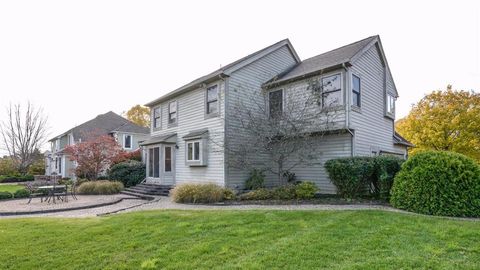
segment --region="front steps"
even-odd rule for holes
[[[138,184],[138,185],[127,188],[120,193],[124,194],[139,197],[144,199],[151,200],[155,198],[155,196],[168,196],[169,194],[170,189],[172,189],[172,186],[168,185],[164,185],[144,184]]]

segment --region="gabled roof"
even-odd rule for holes
[[[197,88],[204,83],[209,83],[219,79],[220,78],[226,77],[236,70],[248,64],[252,61],[263,56],[268,53],[276,50],[281,47],[286,45],[290,50],[293,56],[297,62],[300,62],[300,59],[297,54],[293,47],[288,39],[285,39],[278,42],[253,53],[218,69],[206,75],[196,79],[185,85],[170,92],[165,95],[146,104],[144,106],[151,107],[165,100],[181,94],[190,90]]]
[[[407,146],[408,147],[415,147],[415,145],[410,142],[400,135],[399,133],[395,132],[393,137],[394,141],[394,144]]]
[[[291,69],[266,83],[265,86],[274,85],[314,75],[318,72],[327,69],[334,67],[340,67],[344,64],[350,63],[355,57],[367,47],[379,39],[378,34],[338,48],[321,54],[304,60]]]
[[[93,133],[96,135],[105,135],[109,134],[113,132],[125,132],[145,134],[149,134],[151,132],[148,128],[137,125],[130,121],[111,111],[104,114],[99,115],[96,117],[61,134],[50,140],[52,141],[59,137],[63,136],[67,134],[72,133],[75,140],[77,141],[80,139],[84,141]]]

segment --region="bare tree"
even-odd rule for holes
[[[35,162],[36,152],[46,140],[47,132],[47,118],[45,117],[41,108],[36,109],[29,101],[24,109],[20,104],[10,105],[7,109],[7,116],[8,118],[0,123],[0,131],[3,138],[3,146],[13,160],[20,173],[26,174],[30,166]]]
[[[228,155],[228,163],[233,167],[250,170],[257,169],[270,172],[277,176],[280,184],[286,184],[285,173],[301,165],[310,165],[318,161],[319,155],[316,145],[322,136],[336,129],[335,124],[339,100],[330,96],[329,85],[336,82],[331,81],[322,83],[317,78],[289,87],[282,87],[282,93],[274,90],[263,90],[263,92],[238,90],[249,96],[245,98],[246,102],[239,100],[234,107],[232,116],[233,120],[240,127],[233,140],[223,147]]]

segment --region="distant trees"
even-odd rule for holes
[[[0,133],[2,137],[2,143],[4,148],[8,153],[16,168],[20,174],[26,174],[31,166],[38,158],[38,151],[46,140],[47,132],[47,117],[43,115],[43,110],[34,106],[29,102],[23,106],[20,104],[11,105],[7,107],[7,119],[1,122],[0,123]]]
[[[435,91],[427,95],[414,105],[408,116],[396,122],[396,129],[400,134],[417,146],[411,150],[414,153],[423,150],[444,150],[457,152],[468,156],[480,162],[480,93],[452,90],[452,85],[448,85],[446,91]]]
[[[140,105],[136,105],[131,108],[125,113],[127,119],[133,122],[138,125],[146,127],[150,127],[150,109],[146,107]]]

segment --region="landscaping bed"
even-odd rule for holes
[[[267,200],[228,200],[223,202],[223,204],[228,205],[291,205],[314,204],[337,205],[377,205],[390,206],[386,201],[382,200],[368,198],[346,199],[336,195],[321,195],[316,198],[305,200],[299,200],[295,199],[289,200],[277,200],[273,199]]]
[[[98,218],[50,218],[6,219],[0,220],[0,252],[2,256],[0,269],[393,269],[480,269],[480,222],[455,220],[381,211],[232,211],[178,211],[166,210],[130,213]]]

